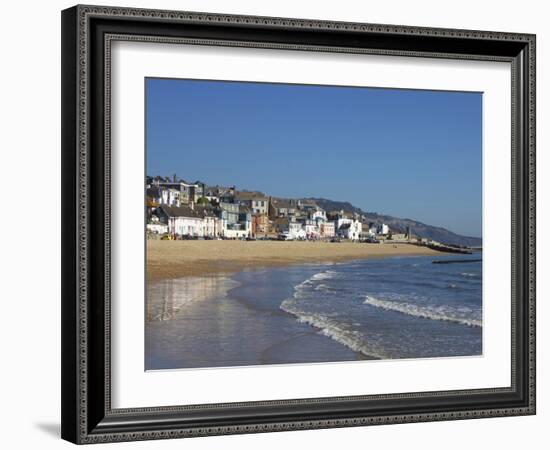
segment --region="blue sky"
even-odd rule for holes
[[[146,79],[146,125],[147,175],[176,175],[190,181],[200,180],[208,184],[235,185],[240,189],[259,190],[271,195],[285,197],[321,197],[350,202],[364,210],[414,219],[470,236],[481,236],[482,188],[482,94],[478,93],[292,85],[281,84],[158,79]]]

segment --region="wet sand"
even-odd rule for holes
[[[148,281],[214,274],[239,272],[248,268],[271,267],[324,262],[336,262],[367,258],[378,258],[394,256],[433,255],[441,255],[441,253],[424,247],[408,244],[371,244],[346,242],[338,243],[323,242],[237,241],[173,241],[147,240],[147,277]]]
[[[281,301],[293,294],[295,285],[322,269],[318,266],[293,266],[287,267],[253,270],[247,269],[230,277],[220,274],[202,277],[190,277],[174,280],[167,279],[154,282],[149,285],[149,316],[146,323],[145,370],[248,366],[271,364],[305,363],[373,359],[352,350],[321,334],[317,330],[280,309]]]

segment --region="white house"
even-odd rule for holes
[[[362,224],[359,220],[352,219],[351,221],[347,221],[343,223],[338,228],[338,234],[343,238],[355,241],[359,240],[362,230]]]
[[[204,221],[200,214],[187,206],[175,206],[161,205],[156,212],[161,222],[165,223],[167,225],[169,233],[180,236],[190,236],[197,237],[204,236]]]
[[[306,237],[306,232],[300,222],[293,221],[289,221],[288,228],[288,237],[291,239],[305,239]]]
[[[383,223],[379,225],[375,224],[376,223],[371,223],[368,230],[368,234],[372,237],[374,237],[377,235],[388,235],[389,233],[389,227],[388,225]]]
[[[161,204],[165,204],[166,205],[179,207],[181,205],[180,198],[180,193],[178,190],[171,188],[164,188],[166,189],[161,189],[161,193],[162,197]]]
[[[251,222],[247,222],[243,224],[236,224],[223,228],[223,236],[230,239],[241,239],[246,238],[251,236]]]
[[[197,212],[202,218],[203,222],[202,226],[203,230],[202,232],[202,236],[207,237],[220,237],[223,233],[222,226],[222,222],[220,218],[211,210],[204,208],[197,208]]]
[[[265,197],[257,197],[252,199],[251,206],[252,211],[257,214],[266,214],[267,216],[269,209],[269,198],[264,196]]]
[[[378,227],[374,224],[373,224],[369,226],[368,231],[368,235],[371,237],[375,237],[378,233]]]
[[[146,189],[146,196],[149,202],[157,205],[180,206],[180,192],[176,189],[158,186],[154,185]]]
[[[322,209],[318,208],[318,209],[312,212],[310,216],[312,220],[321,221],[326,221],[327,219],[326,212]]]
[[[179,192],[179,202],[185,204],[192,202],[196,202],[200,196],[204,196],[204,185],[197,183],[190,183],[183,180],[176,180],[174,176],[174,180],[170,181],[162,181],[155,178],[154,184],[155,186],[166,189],[170,189]]]
[[[304,223],[303,227],[307,238],[310,239],[317,239],[320,237],[320,233],[317,221],[313,220],[306,220]]]
[[[168,233],[168,228],[167,224],[160,222],[159,218],[157,216],[153,215],[149,223],[147,223],[146,228],[149,233],[156,234],[164,234]]]

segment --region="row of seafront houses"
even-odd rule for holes
[[[259,192],[239,191],[234,187],[208,186],[200,182],[189,183],[176,177],[157,177],[147,177],[146,197],[147,215],[147,231],[150,236],[165,235],[174,238],[218,238],[235,239],[268,237],[289,240],[329,240],[337,237],[356,241],[385,236],[391,231],[386,224],[365,224],[359,215],[341,211],[326,212],[311,200],[282,199],[269,196]]]

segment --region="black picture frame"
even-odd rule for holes
[[[62,437],[77,444],[229,434],[476,418],[535,414],[535,35],[525,34],[244,16],[78,5],[62,12]],[[511,213],[512,233],[512,382],[510,387],[503,388],[304,399],[240,403],[123,409],[112,409],[110,398],[110,172],[109,110],[110,88],[110,43],[116,39],[164,42],[192,41],[198,44],[288,49],[461,59],[508,61],[512,66],[512,209]]]

